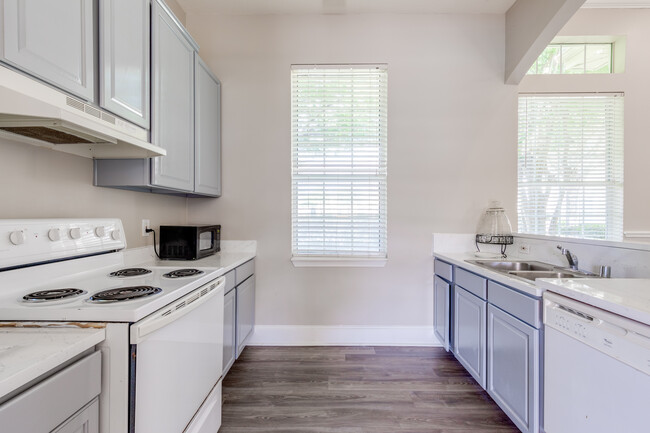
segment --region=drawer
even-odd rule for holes
[[[457,268],[455,275],[455,284],[459,285],[463,288],[475,295],[483,299],[487,299],[487,280],[480,276],[465,270],[461,268]]]
[[[97,351],[28,389],[0,406],[0,424],[2,432],[22,433],[47,432],[51,431],[76,412],[99,394],[101,390],[101,352]],[[35,408],[43,409],[35,416]]]
[[[235,270],[233,269],[225,274],[226,282],[225,284],[224,295],[228,293],[233,289],[234,289],[236,285],[235,280],[236,280],[235,275]]]
[[[532,298],[515,290],[489,280],[488,285],[488,302],[496,306],[523,321],[536,328],[540,328],[541,324],[542,304],[541,299]]]
[[[449,282],[453,282],[453,267],[452,265],[441,260],[436,258],[434,261],[434,273]]]
[[[255,268],[254,259],[253,259],[239,266],[235,270],[235,286],[240,284],[249,277],[254,274]]]

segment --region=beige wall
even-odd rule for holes
[[[176,1],[178,0],[165,0],[165,2],[169,7],[177,18],[178,18],[181,23],[186,24],[186,14],[184,10],[181,5]]]
[[[481,212],[491,198],[503,200],[513,219],[516,201],[516,86],[504,86],[504,16],[391,15],[219,17],[187,14],[188,28],[201,47],[201,55],[223,82],[223,197],[215,201],[189,200],[189,221],[217,221],[222,224],[224,239],[258,239],[256,323],[264,325],[310,325],[429,326],[432,322],[432,276],[431,237],[432,232],[473,232]],[[294,268],[291,263],[290,162],[290,64],[295,63],[348,63],[379,62],[389,64],[388,220],[389,260],[386,268]]]
[[[650,158],[650,146],[648,142],[650,135],[650,86],[648,82],[650,75],[650,56],[647,51],[650,40],[650,9],[581,9],[560,32],[558,36],[576,36],[603,35],[626,36],[626,53],[625,72],[611,75],[565,76],[526,76],[518,89],[523,92],[594,92],[625,92],[625,134],[624,150],[625,154],[624,231],[650,231],[650,195],[648,187],[650,178],[649,166]],[[637,241],[648,241],[648,239],[629,239]]]
[[[0,219],[11,218],[108,217],[122,218],[128,246],[132,248],[152,243],[152,237],[145,238],[140,235],[141,219],[146,218],[151,220],[152,226],[156,227],[161,224],[186,223],[186,198],[180,198],[95,187],[92,185],[93,177],[92,160],[0,138]]]

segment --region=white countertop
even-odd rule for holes
[[[562,295],[637,321],[650,326],[650,279],[613,279],[544,279],[536,281],[542,288]]]
[[[7,322],[5,327],[0,326],[0,400],[10,393],[51,370],[104,340],[105,336],[105,329],[99,328],[64,327],[46,328],[40,327],[28,328],[24,327],[18,328]]]
[[[541,297],[545,289],[534,282],[511,277],[506,275],[472,263],[467,262],[466,260],[487,260],[484,258],[476,258],[473,253],[447,253],[433,252],[434,256],[444,261],[480,275],[497,282],[513,288],[532,296]]]

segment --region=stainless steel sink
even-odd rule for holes
[[[465,260],[469,263],[475,264],[512,277],[521,278],[533,281],[538,278],[579,278],[596,277],[595,275],[579,271],[569,270],[561,267],[546,263],[534,261],[509,260]]]
[[[586,277],[586,275],[567,272],[559,271],[512,271],[507,274],[535,281],[534,280],[538,278],[582,278]]]
[[[518,271],[550,271],[556,268],[554,265],[533,261],[514,261],[492,260],[468,260],[468,262],[494,270],[503,272]]]

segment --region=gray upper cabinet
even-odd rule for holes
[[[154,1],[152,7],[152,81],[153,85],[152,104],[152,143],[166,150],[168,156],[153,158],[152,185],[186,191],[194,191],[194,53],[197,49],[196,45],[164,4]]]
[[[199,56],[195,54],[195,192],[218,197],[221,193],[221,109],[220,105],[221,97],[221,84]]]
[[[151,0],[151,140],[153,144],[167,150],[167,156],[141,160],[105,159],[94,161],[94,185],[99,186],[193,197],[217,197],[221,195],[221,107],[220,102],[221,84],[197,54],[198,46],[162,0]],[[140,97],[145,101],[147,97],[139,93],[132,94],[127,90],[123,89],[114,94],[122,95],[112,100],[134,98],[131,102],[137,103]],[[129,0],[103,0],[102,7],[108,7],[107,3],[129,3]],[[132,39],[139,43],[145,36],[135,31]],[[129,63],[130,54],[124,53],[124,64]],[[137,4],[141,7],[143,0],[138,0]],[[123,43],[122,36],[115,36]]]
[[[150,61],[151,25],[150,0],[100,0],[99,26],[100,50],[99,54],[100,66],[100,105],[107,110],[131,122],[148,129],[150,125],[150,78],[151,72]]]
[[[19,69],[86,100],[95,101],[95,13],[93,0],[0,0],[2,6],[3,24],[0,34],[3,61]]]
[[[492,305],[488,305],[488,356],[487,360],[489,365],[487,391],[497,403],[523,433],[535,433],[539,432],[540,382],[540,367],[539,330],[532,327]]]

